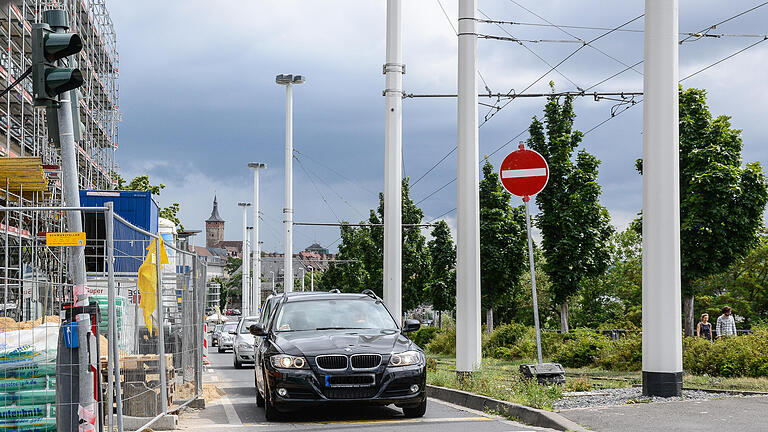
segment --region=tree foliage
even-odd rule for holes
[[[492,311],[501,305],[510,301],[517,291],[521,289],[519,278],[527,270],[527,239],[524,208],[520,206],[512,207],[510,203],[510,194],[503,189],[497,173],[487,159],[483,167],[483,178],[480,182],[479,189],[480,211],[480,250],[481,272],[481,295],[484,308]],[[488,322],[488,329],[492,328],[493,322]],[[487,317],[492,318],[493,311]]]
[[[440,311],[449,311],[455,309],[456,295],[456,275],[455,271],[456,257],[456,250],[451,235],[449,226],[444,220],[436,222],[431,234],[432,238],[428,243],[429,254],[431,259],[431,279],[427,291],[426,299],[430,302],[435,310]]]
[[[149,176],[145,174],[134,178],[129,182],[128,182],[117,173],[112,173],[117,182],[117,190],[148,191],[153,195],[159,196],[161,191],[166,187],[165,184],[152,185],[150,181]],[[183,231],[184,227],[178,216],[180,209],[180,203],[172,203],[171,205],[160,209],[159,216],[172,221],[178,229]]]
[[[333,265],[322,277],[322,290],[335,288],[345,292],[358,292],[369,288],[379,295],[383,295],[383,226],[378,226],[383,221],[384,197],[380,192],[377,211],[371,210],[368,222],[374,226],[358,227],[342,226],[341,231],[342,238],[337,259],[343,262]],[[426,240],[419,227],[412,226],[403,228],[402,257],[402,305],[404,312],[417,307],[423,300],[430,278],[429,252],[426,246]],[[402,183],[402,220],[404,224],[420,224],[423,218],[423,211],[414,204],[409,195],[409,181],[406,177]]]
[[[731,128],[730,117],[724,116],[713,117],[706,103],[706,94],[704,90],[692,88],[685,90],[681,89],[679,96],[680,123],[680,211],[681,283],[685,306],[685,328],[688,335],[692,335],[695,316],[693,303],[696,292],[695,280],[723,272],[734,262],[745,255],[756,242],[763,223],[762,219],[768,196],[764,174],[758,162],[748,163],[744,167],[741,155],[743,144],[740,130]]]
[[[573,151],[581,144],[583,133],[573,130],[574,113],[572,96],[566,97],[562,105],[558,96],[550,96],[544,110],[544,123],[535,117],[530,126],[529,147],[539,152],[549,163],[550,178],[546,188],[535,197],[541,211],[536,218],[537,225],[541,230],[543,239],[542,243],[545,259],[545,271],[549,274],[555,303],[561,305],[561,330],[568,331],[568,299],[577,292],[583,279],[600,275],[607,267],[609,256],[607,242],[613,230],[607,210],[599,203],[601,188],[597,181],[599,161],[592,155],[584,150],[578,151],[574,162]]]

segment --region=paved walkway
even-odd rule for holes
[[[752,396],[701,401],[685,401],[662,403],[645,403],[608,407],[576,409],[559,411],[561,415],[592,430],[600,432],[690,431],[695,432],[709,431],[728,432],[768,432],[768,396]]]

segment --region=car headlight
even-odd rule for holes
[[[242,343],[238,344],[238,349],[246,351],[253,350],[253,345],[249,343],[245,342],[240,342]]]
[[[422,354],[417,351],[406,351],[399,353],[393,353],[390,358],[388,366],[398,367],[399,366],[403,366],[418,365],[422,363]]]
[[[277,368],[292,369],[309,369],[308,364],[305,358],[300,356],[293,356],[282,354],[270,356],[272,366]]]

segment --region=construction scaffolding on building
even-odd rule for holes
[[[115,154],[118,145],[119,101],[118,71],[119,65],[115,31],[104,0],[18,0],[0,9],[0,43],[4,48],[0,54],[0,79],[8,89],[31,65],[32,43],[32,24],[41,22],[44,10],[65,9],[71,30],[82,38],[84,48],[75,58],[76,65],[82,72],[84,83],[75,93],[77,110],[73,113],[78,160],[79,188],[109,190],[115,189],[117,168]],[[48,131],[45,109],[34,107],[32,95],[32,78],[28,77],[0,98],[0,203],[6,207],[63,206],[60,153]],[[66,264],[59,250],[47,250],[45,256],[34,256],[33,251],[42,250],[34,247],[44,233],[63,231],[63,215],[52,212],[39,214],[6,212],[0,221],[0,265],[4,279],[0,288],[2,307],[0,315],[20,320],[34,319],[56,311],[54,301],[61,301],[66,293],[41,293],[31,288],[30,281],[46,281],[60,287],[66,280]]]

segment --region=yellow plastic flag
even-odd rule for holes
[[[150,336],[153,336],[153,332],[152,313],[156,310],[157,302],[157,293],[156,240],[153,239],[146,249],[147,253],[144,261],[138,271],[138,287],[141,295],[140,302],[140,307],[142,308],[144,320],[149,332]],[[159,242],[161,253],[160,261],[161,265],[170,263],[163,243],[162,237]]]

